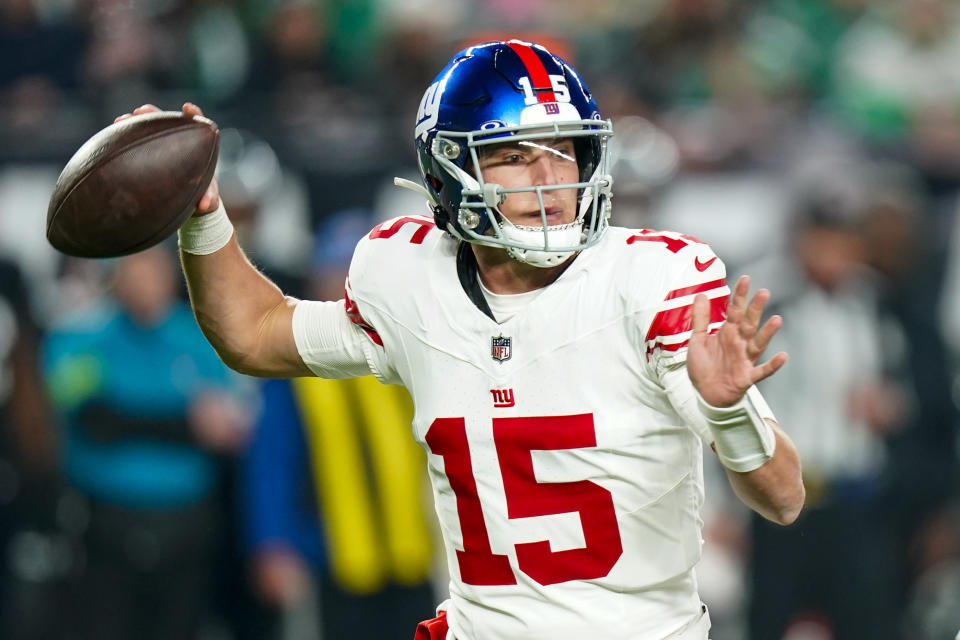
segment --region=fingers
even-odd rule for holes
[[[775,315],[768,319],[767,321],[751,340],[748,351],[748,356],[754,359],[757,357],[766,349],[775,333],[781,328],[783,321],[781,316]]]
[[[763,310],[770,297],[770,292],[766,289],[760,289],[754,296],[747,308],[744,316],[745,322],[742,326],[742,330],[747,337],[752,336],[758,327],[763,314]]]
[[[115,118],[114,122],[118,122],[136,115],[140,115],[145,113],[158,112],[162,109],[152,104],[145,104],[136,108],[130,113],[123,114]],[[182,105],[181,109],[184,114],[190,116],[203,116],[202,110],[195,104],[188,102]]]
[[[695,296],[691,312],[693,336],[697,336],[706,333],[710,315],[710,304],[707,296],[701,293]]]
[[[753,371],[752,382],[754,384],[772,375],[782,367],[787,361],[789,355],[785,352],[779,352],[769,360],[761,365],[755,367]]]
[[[744,275],[739,278],[730,299],[727,311],[727,321],[733,324],[738,324],[744,312],[749,288],[750,280],[749,276]]]
[[[220,202],[219,198],[218,185],[215,177],[197,204],[197,210],[195,214],[198,216],[213,212],[218,208]]]
[[[130,113],[124,114],[115,118],[114,122],[118,122],[136,115],[140,115],[145,113],[156,112],[160,111],[160,108],[152,104],[145,104],[136,108]]]
[[[202,111],[197,105],[187,102],[182,105],[182,111],[185,115],[196,116],[204,116]]]
[[[752,338],[756,332],[762,318],[764,309],[771,295],[768,289],[759,289],[747,305],[750,281],[749,276],[742,276],[738,280],[728,305],[727,316],[727,322],[732,325],[736,325],[741,335],[747,339]]]
[[[773,316],[758,330],[766,306],[771,295],[768,289],[759,289],[747,305],[747,299],[749,291],[749,277],[743,276],[738,280],[730,299],[725,325],[721,330],[721,335],[731,347],[736,344],[744,345],[738,348],[746,348],[746,356],[751,361],[755,361],[768,346],[775,333],[781,328],[783,320],[780,316]]]

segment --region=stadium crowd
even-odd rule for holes
[[[291,295],[336,298],[317,278],[341,273],[356,240],[377,220],[426,211],[420,198],[392,187],[393,176],[417,178],[411,133],[422,91],[453,50],[473,42],[512,36],[542,42],[577,64],[614,127],[615,225],[679,230],[707,240],[728,265],[730,279],[744,272],[774,293],[771,304],[787,321],[772,350],[789,350],[792,361],[761,389],[796,443],[803,462],[808,504],[799,522],[785,529],[770,528],[729,496],[719,467],[709,455],[704,558],[697,573],[718,640],[942,639],[960,631],[960,496],[957,406],[960,389],[960,6],[950,0],[205,0],[0,0],[0,618],[1,638],[304,638],[355,638],[381,612],[391,626],[370,637],[408,639],[446,587],[428,522],[391,528],[390,502],[418,499],[423,470],[396,455],[385,463],[365,426],[346,437],[306,423],[329,416],[304,387],[240,378],[223,369],[185,312],[183,286],[170,278],[170,245],[131,259],[93,262],[60,256],[45,243],[45,207],[59,171],[86,137],[144,102],[176,110],[186,99],[199,104],[223,129],[218,177],[228,210],[255,262]],[[325,465],[344,464],[339,452],[326,458],[311,447],[318,432],[379,474],[392,464],[390,483],[369,482],[370,536],[337,537],[336,504],[324,490]],[[362,421],[368,391],[344,389],[342,399]],[[377,489],[409,487],[404,499]]]

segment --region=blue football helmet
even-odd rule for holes
[[[602,119],[590,92],[578,73],[566,62],[538,44],[515,40],[477,44],[457,53],[427,89],[420,104],[415,131],[420,173],[438,225],[455,237],[471,243],[503,248],[516,260],[545,268],[561,263],[571,255],[598,242],[608,225],[612,180],[606,166],[607,139],[613,134],[610,121]],[[483,181],[477,152],[483,147],[509,140],[539,145],[558,139],[573,140],[580,182],[510,188]],[[540,205],[542,227],[512,224],[498,209],[510,192],[535,192]],[[578,189],[577,215],[574,223],[548,226],[543,194],[546,190]]]

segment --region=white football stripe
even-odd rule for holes
[[[658,311],[663,311],[686,306],[691,305],[698,294],[703,292],[710,300],[720,297],[729,297],[731,291],[727,285],[694,294],[679,297],[664,301],[658,309]]]
[[[657,336],[655,339],[646,341],[648,345],[657,343],[668,344],[677,344],[689,339],[692,335],[692,330],[680,333],[668,335],[669,336]],[[710,323],[707,328],[708,332],[716,329],[723,325],[723,320],[718,322]]]

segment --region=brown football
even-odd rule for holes
[[[219,131],[215,123],[205,118],[187,116],[179,112],[154,112],[131,117],[106,127],[82,145],[61,172],[50,200],[47,216],[47,239],[57,250],[70,255],[93,258],[117,257],[141,251],[166,239],[190,216],[213,177],[218,155]]]

